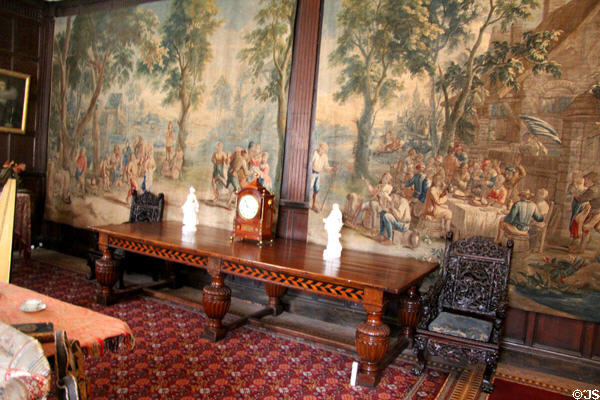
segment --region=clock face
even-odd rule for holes
[[[238,205],[239,215],[243,218],[247,220],[254,218],[257,214],[259,209],[259,204],[257,200],[253,195],[248,194],[243,196],[239,199]]]

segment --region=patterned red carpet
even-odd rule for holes
[[[27,267],[17,260],[13,266],[12,283],[122,319],[132,327],[136,342],[135,349],[108,354],[99,358],[86,358],[86,368],[92,387],[94,399],[315,399],[427,399],[444,398],[451,390],[459,372],[440,365],[430,368],[418,378],[410,374],[411,364],[400,358],[386,370],[379,386],[374,390],[349,386],[352,361],[356,361],[356,354],[311,343],[250,326],[239,328],[217,343],[211,343],[201,337],[205,316],[194,309],[179,304],[152,298],[137,298],[107,307],[96,305],[93,300],[96,292],[96,284],[87,280],[82,276],[38,261]]]

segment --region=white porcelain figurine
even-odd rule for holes
[[[182,232],[186,233],[191,232],[195,232],[198,221],[199,204],[195,194],[195,190],[194,187],[190,187],[188,196],[186,201],[182,207],[183,213],[183,225]]]
[[[323,260],[333,260],[338,258],[341,256],[342,246],[340,240],[341,234],[340,232],[343,225],[342,213],[341,212],[338,204],[334,203],[331,211],[328,217],[323,219],[328,236],[328,241],[327,246],[323,253]]]

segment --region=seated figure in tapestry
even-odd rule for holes
[[[391,204],[391,195],[393,188],[391,184],[392,180],[392,175],[386,172],[382,174],[382,175],[378,184],[374,188],[364,177],[363,179],[366,183],[368,192],[370,196],[369,201],[363,203],[351,220],[353,225],[361,225],[370,230],[373,235],[377,234],[378,228],[377,224],[379,221],[381,211],[389,208]],[[365,219],[365,214],[368,210],[368,217]]]
[[[471,177],[468,170],[468,166],[466,162],[463,162],[456,173],[453,178],[452,184],[455,190],[460,190],[463,194],[467,192],[469,183]]]
[[[504,207],[506,203],[507,195],[507,190],[504,185],[505,181],[505,177],[502,175],[498,175],[495,180],[493,185],[490,189],[485,199],[482,199],[482,204],[488,204],[499,207]]]
[[[447,204],[448,196],[447,191],[444,187],[444,182],[440,174],[436,174],[433,178],[433,182],[431,187],[427,192],[423,211],[423,215],[428,220],[433,220],[440,221],[443,228],[444,232],[450,231],[451,227],[452,213]]]
[[[392,244],[393,235],[393,231],[408,232],[410,227],[411,219],[411,212],[410,205],[407,199],[402,196],[398,193],[392,194],[392,200],[390,206],[380,211],[380,223],[379,236],[378,240],[386,244]]]
[[[539,222],[544,222],[544,216],[539,213],[537,205],[532,201],[533,195],[528,189],[520,191],[519,196],[519,200],[512,205],[508,214],[504,218],[500,220],[496,238],[496,242],[500,242],[503,241],[507,234],[514,236],[528,236],[530,227],[532,220]]]
[[[391,169],[393,176],[393,182],[394,186],[399,186],[410,180],[414,173],[414,169],[417,161],[417,153],[414,148],[410,148],[406,156],[398,161],[396,165],[392,165]]]
[[[425,166],[422,164],[417,164],[415,168],[416,172],[409,181],[405,183],[405,188],[412,188],[412,197],[417,200],[421,203],[424,203],[430,184],[425,173]]]

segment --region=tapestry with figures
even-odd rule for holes
[[[316,108],[311,155],[309,241],[327,244],[323,221],[336,202],[343,211],[342,246],[437,261],[443,252],[445,232],[452,230],[458,239],[476,235],[492,238],[499,242],[514,241],[514,255],[510,278],[510,306],[522,309],[599,322],[600,280],[600,126],[600,40],[600,2],[589,0],[550,0],[538,6],[527,0],[415,2],[404,0],[331,0],[324,3]]]
[[[233,0],[169,0],[66,17],[57,18],[54,35],[52,88],[48,156],[48,178],[45,218],[78,227],[127,221],[132,190],[165,194],[164,220],[181,220],[183,205],[192,186],[199,203],[198,223],[231,229],[236,190],[257,179],[276,195],[280,184],[296,6],[296,0],[237,1]]]

